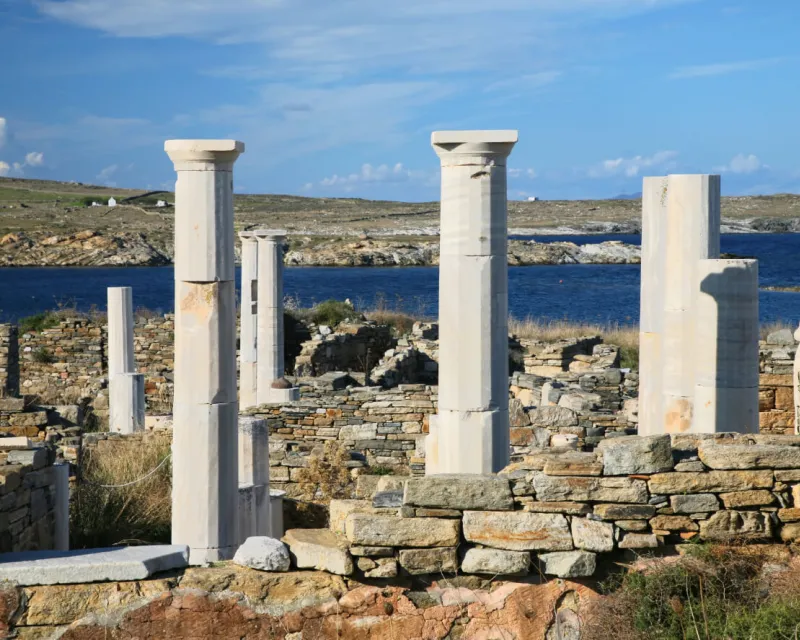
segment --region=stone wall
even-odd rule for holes
[[[18,330],[14,325],[8,324],[0,324],[0,398],[13,397],[19,395],[19,367]]]
[[[770,334],[765,341],[761,341],[759,347],[760,361],[759,408],[759,428],[761,433],[786,434],[793,434],[795,424],[793,392],[793,363],[797,345],[790,330],[782,330]]]
[[[55,457],[54,452],[47,448],[18,448],[0,447],[0,553],[4,552],[54,549],[55,540],[55,475],[52,465]]]
[[[723,543],[739,541],[796,543],[800,538],[800,437],[758,435],[718,434],[608,438],[593,453],[558,450],[542,451],[513,464],[497,476],[433,476],[413,478],[359,478],[359,494],[368,499],[332,501],[330,508],[330,529],[335,538],[319,538],[330,551],[328,570],[342,574],[375,577],[454,574],[523,575],[529,572],[564,578],[589,577],[613,560],[615,552],[654,550],[695,540]],[[297,535],[289,531],[285,539],[292,551]]]
[[[335,333],[328,327],[318,327],[311,340],[303,343],[301,353],[295,358],[294,369],[295,375],[301,377],[319,376],[330,371],[348,370],[365,374],[372,370],[387,350],[393,347],[397,341],[393,336],[389,327],[376,325],[372,323],[354,323],[350,324],[340,324]]]

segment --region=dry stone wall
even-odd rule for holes
[[[765,341],[760,342],[759,429],[761,433],[790,434],[795,432],[795,424],[793,392],[793,360],[798,346],[790,330],[782,330],[770,334]]]
[[[13,397],[19,395],[19,364],[18,331],[16,326],[9,324],[0,324],[0,398]]]

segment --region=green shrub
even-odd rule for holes
[[[330,299],[314,306],[311,311],[311,321],[319,325],[327,325],[333,327],[345,321],[358,319],[360,317],[352,305],[346,302]]]
[[[20,333],[32,332],[39,332],[43,330],[56,327],[59,323],[61,319],[59,314],[52,311],[47,311],[20,319],[18,325]]]
[[[48,350],[44,348],[40,348],[32,352],[32,357],[34,362],[45,364],[50,364],[55,362],[56,360],[55,356],[48,351]]]

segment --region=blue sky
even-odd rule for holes
[[[236,191],[415,200],[435,199],[438,194],[438,160],[430,147],[430,131],[440,129],[518,128],[521,137],[509,161],[509,196],[514,199],[607,197],[640,191],[642,175],[722,172],[724,194],[800,192],[800,2],[787,0],[402,0],[0,0],[0,144],[0,174],[144,188],[171,187],[175,177],[162,145],[167,138],[238,138],[248,146],[235,168]]]

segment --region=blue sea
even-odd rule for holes
[[[627,324],[638,322],[640,269],[638,265],[567,265],[509,267],[509,312],[516,318],[568,319],[575,321],[612,322]],[[103,309],[106,303],[106,288],[110,286],[133,286],[134,305],[166,312],[173,310],[173,271],[171,267],[43,268],[0,268],[0,322],[9,322],[63,305],[88,310],[94,306]],[[438,270],[434,267],[370,268],[336,268],[298,267],[285,270],[285,294],[305,306],[331,298],[343,300],[349,298],[358,308],[381,305],[435,318],[437,311]],[[800,234],[733,234],[722,236],[722,251],[742,257],[754,257],[760,260],[761,286],[800,286]],[[800,293],[762,291],[760,295],[760,313],[762,321],[780,320],[795,323],[800,319]],[[613,240],[639,244],[640,238],[634,235],[606,235],[602,236],[533,236],[537,241],[567,240],[582,244]]]

